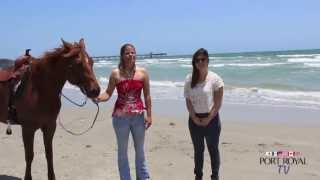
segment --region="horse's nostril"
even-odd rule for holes
[[[98,87],[99,88],[95,88],[90,91],[90,95],[93,97],[97,97],[100,93],[100,88]]]
[[[95,95],[98,96],[100,93],[100,89],[98,89],[95,91]]]

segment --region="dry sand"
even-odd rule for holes
[[[285,124],[241,122],[229,120],[225,122],[222,116],[222,132],[220,140],[221,164],[220,177],[224,180],[306,180],[320,180],[320,147],[319,142],[320,136],[319,127],[291,127]],[[95,127],[83,136],[74,136],[67,133],[58,126],[54,140],[54,162],[56,177],[59,180],[119,180],[117,165],[116,154],[117,149],[115,135],[111,123],[110,112],[101,112]],[[153,180],[193,180],[193,149],[187,125],[187,121],[183,118],[154,117],[154,125],[147,131],[145,148],[149,168]],[[0,180],[16,180],[23,177],[25,167],[23,146],[20,126],[13,127],[14,134],[10,136],[5,135],[6,126],[0,123]],[[301,152],[306,159],[306,165],[291,165],[288,174],[279,174],[277,165],[260,165],[260,159],[266,151],[277,151],[279,150],[291,150]],[[62,110],[60,117],[67,128],[77,131],[85,130],[89,125],[95,111],[89,108],[85,111]],[[37,131],[35,139],[35,156],[32,168],[32,173],[34,180],[47,180],[47,169],[41,131]],[[134,162],[134,149],[130,138],[129,155],[132,179],[135,179]],[[206,150],[205,157],[204,179],[209,179],[210,173],[210,160]]]

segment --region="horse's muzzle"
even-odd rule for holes
[[[100,88],[98,85],[97,87],[93,87],[88,89],[87,91],[86,89],[86,95],[90,98],[94,98],[98,96],[99,96],[100,92]]]

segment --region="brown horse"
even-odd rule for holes
[[[62,40],[63,44],[62,46],[50,52],[46,52],[39,60],[32,60],[30,74],[26,82],[22,95],[15,100],[18,121],[21,125],[25,152],[26,167],[24,180],[32,180],[31,171],[31,166],[34,155],[33,149],[35,130],[42,129],[48,170],[48,180],[55,180],[55,175],[53,165],[52,140],[56,129],[56,120],[61,107],[61,102],[60,95],[65,82],[68,81],[72,84],[78,86],[85,95],[90,98],[93,98],[98,96],[101,91],[93,71],[93,61],[88,55],[85,49],[84,39],[81,39],[79,43],[69,43]],[[2,82],[0,85],[0,122],[6,122],[8,115],[7,111],[9,98],[8,97],[8,82]]]

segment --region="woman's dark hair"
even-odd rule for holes
[[[195,87],[198,82],[199,78],[199,71],[196,67],[196,61],[197,57],[201,55],[205,56],[208,60],[208,64],[209,62],[209,55],[207,50],[203,48],[198,49],[193,55],[192,62],[193,69],[192,73],[191,88]]]
[[[131,44],[127,43],[123,45],[122,46],[120,50],[120,61],[118,65],[119,70],[122,71],[124,69],[123,64],[123,60],[124,62],[123,58],[125,51],[127,47],[131,47],[135,49],[135,47]]]

